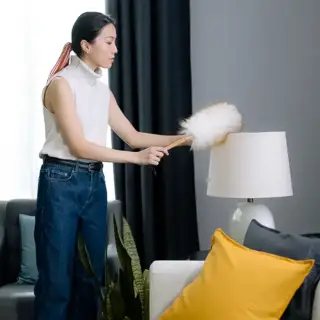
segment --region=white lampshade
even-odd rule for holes
[[[207,191],[207,196],[230,198],[267,198],[291,196],[293,194],[288,153],[287,146],[286,136],[285,132],[261,132],[257,133],[234,133],[229,135],[225,143],[213,147],[211,151]]]

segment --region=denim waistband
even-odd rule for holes
[[[44,164],[62,164],[75,167],[75,168],[82,169],[90,171],[101,171],[103,168],[103,163],[101,162],[88,162],[76,160],[73,160],[61,159],[44,155],[43,157],[42,155],[43,163]]]

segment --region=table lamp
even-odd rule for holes
[[[271,228],[275,228],[274,218],[268,207],[263,204],[255,203],[254,199],[263,198],[271,198],[292,196],[293,194],[287,144],[285,132],[257,132],[250,133],[243,132],[239,133],[233,133],[229,135],[225,143],[213,146],[211,150],[210,159],[207,189],[207,195],[213,197],[247,199],[239,204],[230,221],[229,230],[231,237],[239,243],[243,243],[246,232],[251,220],[255,219],[263,225]]]

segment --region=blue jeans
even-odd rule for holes
[[[107,233],[107,195],[106,186],[101,164],[94,165],[83,165],[76,162],[60,162],[50,158],[45,160],[40,171],[38,190],[35,235],[37,263],[39,277],[35,287],[35,320],[80,320],[97,319],[98,295],[91,277],[87,275],[80,262],[77,253],[77,231],[81,232],[87,247],[93,267],[98,276],[102,281],[104,270]]]

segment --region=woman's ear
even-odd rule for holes
[[[90,44],[85,40],[81,40],[80,45],[83,52],[88,54],[90,51]]]

